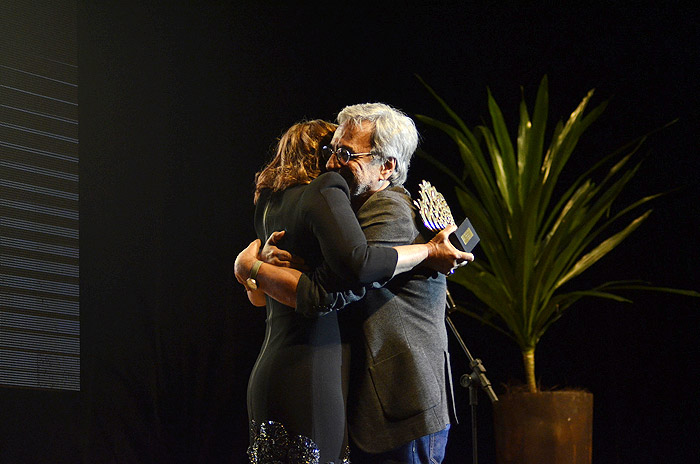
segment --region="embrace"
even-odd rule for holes
[[[413,121],[399,110],[378,102],[348,106],[337,115],[338,125],[319,120],[296,123],[280,138],[274,158],[255,176],[255,227],[258,238],[239,254],[233,267],[237,280],[245,287],[252,304],[267,308],[265,340],[248,382],[248,403],[251,439],[248,455],[251,463],[433,463],[442,462],[454,409],[445,318],[446,274],[474,259],[473,255],[453,248],[447,237],[457,228],[452,225],[426,241],[409,194],[403,186],[419,138]]]

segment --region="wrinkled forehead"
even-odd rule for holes
[[[333,146],[337,145],[344,136],[346,140],[357,141],[364,140],[368,133],[371,146],[374,146],[373,139],[373,134],[375,126],[374,122],[369,120],[361,120],[349,119],[338,126],[334,134],[331,142]]]

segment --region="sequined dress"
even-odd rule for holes
[[[347,352],[342,348],[336,313],[332,312],[318,317],[304,317],[291,308],[268,298],[265,340],[249,379],[248,392],[248,407],[251,430],[251,445],[248,450],[250,461],[256,463],[348,463],[345,407],[347,391]],[[393,274],[397,257],[395,250],[383,247],[369,247],[350,206],[347,184],[339,174],[332,172],[321,175],[310,184],[291,188],[279,193],[263,192],[257,203],[255,217],[256,234],[263,242],[272,231],[286,230],[282,248],[302,257],[313,268],[325,261],[338,274],[347,278],[348,285],[388,279]]]

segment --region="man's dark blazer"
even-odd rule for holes
[[[363,290],[364,298],[341,309],[338,314],[344,341],[349,343],[351,351],[348,409],[349,432],[354,444],[365,452],[376,453],[390,450],[419,437],[444,429],[454,414],[454,407],[445,318],[446,281],[444,276],[428,269],[417,268],[413,271],[396,276],[382,287]],[[369,244],[391,246],[425,242],[417,228],[415,210],[407,191],[402,187],[397,186],[374,193],[356,213]],[[309,313],[332,307],[309,306],[310,302],[319,302],[318,291],[304,278],[300,281],[296,310]]]

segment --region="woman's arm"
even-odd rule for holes
[[[297,269],[279,266],[289,264],[285,257],[292,257],[289,253],[274,247],[273,241],[267,241],[265,254],[260,256],[260,240],[256,239],[236,257],[234,271],[237,281],[246,287],[250,302],[257,307],[265,305],[265,294],[285,305],[297,308],[297,291],[302,273]],[[398,252],[399,259],[396,273],[408,271],[416,266],[408,264],[419,259],[427,264],[432,261],[436,263],[430,267],[443,273],[449,272],[453,267],[452,254],[453,247],[449,241],[448,236],[456,227],[451,226],[438,233],[429,243],[394,247]],[[314,300],[324,299],[328,295],[334,298],[334,303],[315,301],[314,305],[320,307],[331,307],[335,309],[362,297],[365,292],[350,291],[345,294],[338,293],[328,294],[320,288],[315,288],[309,283],[304,292],[323,295],[323,299],[317,296]],[[261,261],[254,272],[253,270],[260,257],[266,260],[276,262],[277,266]],[[247,280],[253,276],[255,289]],[[469,254],[469,258],[464,263],[473,260],[473,255]],[[276,234],[272,236],[279,239],[283,234]],[[310,299],[307,295],[304,299]]]
[[[332,172],[323,175],[312,182],[304,203],[307,209],[305,220],[319,242],[324,259],[332,271],[352,282],[367,283],[386,280],[400,273],[405,272],[424,262],[430,267],[443,273],[447,273],[473,259],[473,255],[459,251],[451,245],[447,237],[456,227],[445,231],[426,244],[406,245],[392,248],[368,245],[367,240],[351,206],[347,184],[340,174]]]
[[[395,275],[407,271],[424,262],[428,266],[443,273],[448,273],[456,267],[473,259],[473,255],[460,252],[451,245],[447,237],[454,228],[443,231],[427,244],[418,244],[393,247],[369,246],[350,204],[349,190],[344,179],[338,173],[326,173],[318,178],[309,186],[306,197],[298,207],[305,208],[304,217],[308,227],[317,238],[324,258],[331,270],[348,282],[348,287],[358,283],[386,282]],[[263,304],[263,300],[255,291],[262,291],[276,300],[290,307],[296,307],[296,291],[301,273],[291,268],[283,268],[262,264],[257,271],[255,290],[246,285],[252,304]],[[239,255],[234,266],[237,280],[244,286],[258,257],[260,242],[255,241]]]

